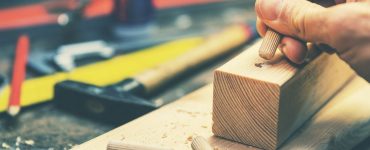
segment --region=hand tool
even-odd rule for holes
[[[106,59],[122,54],[127,54],[127,53],[142,49],[160,44],[166,42],[183,38],[195,36],[200,36],[207,33],[205,32],[199,33],[190,33],[180,32],[182,33],[168,35],[168,33],[160,35],[152,35],[153,37],[142,38],[138,39],[136,38],[123,40],[118,42],[119,41],[108,42],[101,40],[91,41],[79,43],[64,45],[58,48],[57,52],[53,58],[54,63],[57,67],[63,71],[70,71],[76,68],[79,61],[83,59],[86,60],[98,57]],[[91,63],[95,62],[97,60],[88,62]]]
[[[55,36],[55,34],[60,34],[60,29],[69,23],[74,20],[75,10],[81,8],[79,5],[85,1],[67,0],[64,1],[51,1],[31,2],[25,5],[15,5],[12,7],[8,7],[0,8],[0,18],[8,21],[0,22],[0,35],[8,38],[1,38],[0,42],[7,42],[12,41],[17,38],[16,36],[26,31],[31,37],[41,38],[44,37]],[[92,0],[86,7],[86,9],[82,12],[83,20],[89,23],[104,18],[109,18],[113,8],[113,4],[112,0]],[[112,22],[105,21],[98,24],[108,25]]]
[[[136,144],[124,142],[118,141],[110,141],[107,146],[107,150],[173,150],[169,148],[166,148],[154,146],[144,145],[140,144]]]
[[[8,108],[8,113],[10,116],[14,116],[18,114],[20,110],[21,91],[22,85],[26,75],[26,65],[28,56],[29,44],[29,40],[27,35],[21,35],[18,40],[16,48],[14,64],[11,85],[11,91],[9,99]]]
[[[115,9],[114,13],[116,22],[116,24],[113,28],[113,33],[116,38],[127,39],[138,37],[138,38],[147,36],[153,33],[158,26],[154,23],[154,19],[155,11],[154,6],[152,0],[115,0]]]
[[[118,82],[125,78],[136,74],[156,65],[177,57],[197,46],[204,41],[203,37],[196,36],[177,40],[169,42],[153,47],[141,50],[131,53],[115,57],[111,59],[76,68],[70,72],[67,73],[63,72],[58,72],[53,74],[26,80],[23,85],[22,96],[22,101],[21,103],[22,107],[52,100],[54,96],[53,90],[55,83],[67,80],[67,79],[92,84],[98,86],[104,86]],[[8,105],[8,100],[10,93],[9,85],[6,85],[0,93],[0,112],[5,111]],[[123,66],[130,66],[131,68],[122,69]],[[161,54],[160,56],[152,57],[152,55]],[[145,62],[137,61],[139,60],[145,60]]]
[[[70,71],[76,67],[75,62],[76,58],[82,58],[96,55],[101,57],[104,58],[110,58],[114,55],[114,51],[113,48],[109,47],[104,41],[99,40],[97,41],[93,41],[75,44],[65,45],[58,48],[57,53],[54,57],[53,59],[55,64],[59,66],[62,71]]]
[[[272,59],[273,57],[274,56],[282,37],[280,34],[273,30],[269,28],[266,33],[264,39],[263,37],[263,41],[259,50],[259,55],[260,57],[265,59],[268,60]]]
[[[0,74],[0,93],[2,91],[4,86],[6,82],[6,80],[5,76]]]
[[[110,122],[119,123],[127,122],[135,118],[159,107],[164,104],[158,104],[152,101],[146,100],[140,97],[149,96],[170,83],[174,79],[185,73],[193,70],[203,64],[230,52],[236,47],[241,45],[247,41],[254,38],[255,32],[244,25],[238,24],[226,28],[219,33],[209,36],[204,43],[185,54],[173,60],[143,72],[131,78],[126,79],[119,83],[104,87],[98,87],[91,85],[70,81],[65,81],[57,84],[55,88],[55,101],[60,107],[98,119]]]
[[[191,144],[192,149],[195,150],[213,150],[213,149],[209,144],[206,139],[200,136],[198,136],[194,138]]]

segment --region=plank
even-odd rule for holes
[[[213,136],[210,127],[212,123],[211,114],[212,108],[212,85],[209,85],[184,97],[179,100],[164,107],[148,114],[131,122],[75,147],[74,150],[105,150],[109,141],[114,140],[152,145],[161,145],[165,147],[190,150],[190,141],[188,141],[189,135],[208,137],[208,141],[219,149],[238,150],[249,150],[258,149],[252,147]],[[339,147],[336,143],[329,144],[333,137],[340,137],[340,135],[346,135],[344,131],[355,131],[357,128],[349,128],[370,120],[370,108],[368,110],[370,93],[370,85],[361,78],[357,77],[344,88],[326,105],[282,146],[281,149],[315,149],[319,150],[329,148],[326,146],[335,147]],[[351,140],[353,143],[357,143],[362,140],[360,136]],[[370,135],[367,131],[364,135]],[[345,136],[339,139],[346,139]],[[354,144],[350,144],[348,147]]]
[[[260,46],[259,42],[230,61],[219,68],[215,71],[213,103],[213,133],[218,136],[235,141],[265,149],[275,149],[281,145],[286,139],[321,107],[340,89],[354,76],[352,69],[335,55],[331,55],[324,53],[315,58],[309,63],[303,67],[296,67],[292,65],[284,59],[278,59],[271,61],[267,61],[259,57],[258,50]]]
[[[330,101],[327,105],[323,108],[301,128],[299,129],[297,133],[290,138],[287,143],[282,149],[288,150],[293,149],[313,149],[318,150],[322,149],[341,150],[351,149],[365,139],[370,136],[370,85],[364,79],[357,77],[334,97]],[[370,143],[368,143],[367,148],[370,148]]]
[[[102,150],[106,149],[108,141],[113,140],[119,140],[131,143],[143,143],[141,144],[172,148],[176,148],[176,150],[182,150],[191,149],[191,144],[192,138],[197,136],[210,137],[211,144],[217,145],[221,148],[232,148],[250,150],[256,149],[242,144],[236,145],[232,142],[223,139],[212,137],[211,126],[212,124],[211,114],[212,108],[212,85],[209,85],[197,91],[184,97],[177,101],[152,112],[146,115],[124,125],[83,144],[74,148],[80,150]]]

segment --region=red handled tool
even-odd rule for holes
[[[18,40],[17,42],[15,56],[13,68],[13,71],[11,85],[11,90],[9,99],[8,110],[9,115],[14,116],[18,114],[20,110],[21,90],[22,84],[25,78],[26,72],[26,66],[28,54],[29,46],[29,39],[27,35],[21,35]]]

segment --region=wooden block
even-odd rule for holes
[[[228,139],[250,145],[265,149],[276,149],[299,127],[316,112],[340,89],[354,76],[353,71],[342,61],[335,55],[322,54],[313,60],[308,64],[301,68],[293,67],[284,59],[268,63],[258,56],[259,42],[230,61],[216,70],[214,75],[213,116],[213,126],[212,130],[215,135]],[[256,63],[265,63],[261,66]]]
[[[112,140],[134,143],[142,143],[150,145],[160,145],[178,150],[191,150],[189,138],[189,135],[196,135],[205,137],[210,144],[216,149],[225,150],[259,150],[259,149],[213,136],[210,126],[212,121],[211,117],[212,107],[212,86],[208,85],[203,88],[184,97],[177,101],[152,112],[124,125],[80,145],[74,147],[73,150],[105,150],[108,143]],[[358,77],[347,85],[335,96],[301,128],[290,137],[288,141],[284,143],[280,149],[285,150],[300,150],[304,149],[308,150],[345,149],[349,149],[364,139],[370,135],[369,130],[362,128],[354,128],[357,127],[367,127],[365,123],[369,124],[370,118],[369,100],[370,94],[370,84]],[[370,149],[365,147],[359,149]]]

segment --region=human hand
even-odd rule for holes
[[[328,45],[336,50],[337,54],[345,61],[361,76],[370,82],[370,0],[358,2],[354,2],[355,0],[325,0],[319,0],[312,2],[305,0],[257,0],[255,6],[257,14],[257,28],[259,33],[263,36],[266,32],[267,26],[284,35],[279,47],[286,56],[291,61],[298,64],[302,63],[307,53],[306,42],[311,42],[319,45]]]

